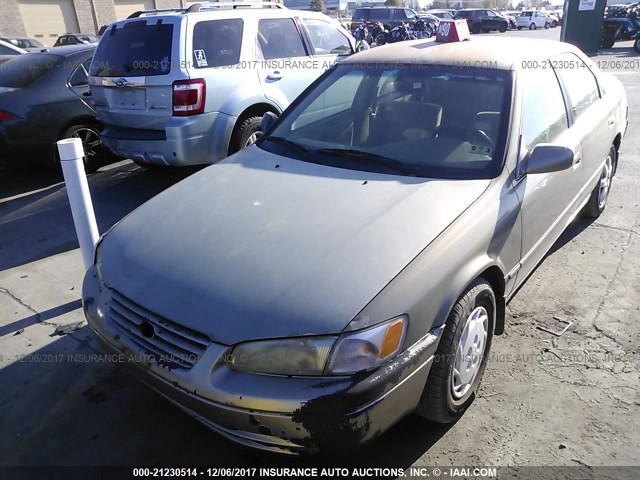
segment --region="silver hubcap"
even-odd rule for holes
[[[256,132],[251,135],[250,135],[245,144],[245,148],[251,145],[257,141],[260,137],[262,134],[262,132]]]
[[[101,141],[98,135],[94,130],[87,128],[79,128],[73,135],[73,137],[81,139],[85,153],[87,158],[95,157],[99,152],[101,145]]]
[[[489,320],[487,310],[481,306],[475,308],[468,317],[464,326],[457,348],[454,361],[452,380],[452,394],[454,398],[459,399],[465,396],[471,388],[478,374],[483,358],[485,352]]]
[[[598,201],[599,208],[602,209],[606,203],[608,195],[610,188],[613,170],[613,160],[611,154],[609,154],[606,159],[604,168],[601,177],[599,186]]]

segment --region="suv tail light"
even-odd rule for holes
[[[173,93],[172,97],[173,111],[173,116],[186,116],[199,114],[203,113],[205,104],[205,97],[206,89],[204,79],[195,79],[193,80],[175,81],[173,84]]]
[[[0,110],[0,123],[10,121],[19,120],[23,118],[19,116],[9,112]]]

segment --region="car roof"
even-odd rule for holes
[[[390,65],[401,63],[447,65],[490,66],[495,69],[508,70],[521,70],[523,61],[544,58],[567,52],[579,53],[577,48],[567,43],[551,40],[546,40],[531,38],[511,38],[506,43],[502,37],[490,37],[486,36],[462,42],[440,43],[433,39],[394,43],[357,53],[343,60],[341,64],[357,64],[372,65],[379,63]]]
[[[55,55],[62,56],[67,56],[75,54],[83,51],[96,50],[96,44],[82,44],[80,45],[75,45],[61,46],[49,49],[42,53]]]
[[[113,23],[105,31],[104,36],[108,33],[109,29],[115,24],[118,28],[127,23],[144,20],[147,21],[154,21],[168,19],[175,21],[177,19],[188,18],[191,20],[204,20],[214,18],[245,18],[250,15],[260,18],[287,18],[297,16],[303,16],[307,18],[316,18],[326,20],[335,20],[322,13],[308,10],[299,10],[284,8],[259,8],[252,7],[248,8],[239,8],[235,9],[229,8],[213,9],[196,12],[190,12],[180,11],[153,13],[125,19]]]

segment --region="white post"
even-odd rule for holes
[[[99,238],[97,225],[83,162],[84,153],[82,143],[79,138],[68,138],[57,142],[58,150],[70,205],[77,235],[84,263],[86,270],[92,266],[95,246]]]

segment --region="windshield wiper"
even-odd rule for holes
[[[283,137],[268,135],[263,137],[261,139],[287,146],[291,149],[296,151],[306,156],[308,149],[302,145],[296,142]]]
[[[406,165],[397,160],[395,160],[385,156],[373,153],[354,149],[320,149],[316,152],[337,156],[345,157],[383,166],[406,175],[413,176],[420,176],[421,172],[417,169]]]

